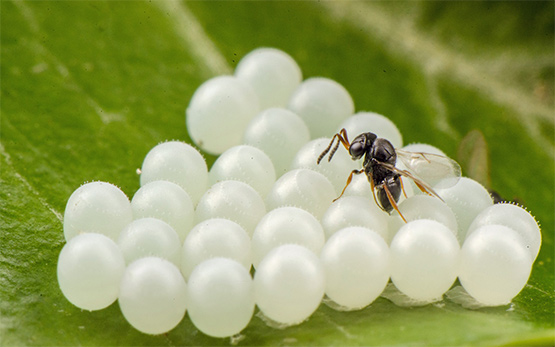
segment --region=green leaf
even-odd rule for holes
[[[551,345],[555,342],[554,229],[554,41],[553,2],[189,2],[167,0],[147,1],[17,1],[1,1],[0,290],[0,345],[314,345]],[[300,64],[305,77],[324,76],[337,80],[351,92],[357,109],[375,111],[390,117],[400,128],[406,143],[423,142],[438,146],[454,158],[460,142],[469,131],[479,128],[488,145],[491,187],[506,199],[519,199],[542,224],[543,245],[528,284],[510,306],[468,310],[448,300],[423,307],[401,308],[382,298],[358,312],[337,312],[323,304],[306,323],[286,329],[272,329],[256,316],[238,338],[212,339],[195,330],[187,317],[171,333],[152,337],[135,331],[123,318],[116,303],[103,311],[87,312],[75,308],[63,297],[56,280],[56,261],[64,242],[61,222],[66,200],[81,183],[95,179],[117,183],[130,197],[140,187],[136,172],[149,148],[169,138],[191,142],[184,125],[184,111],[194,90],[208,77],[231,72],[239,59],[257,46],[275,46],[291,54]]]

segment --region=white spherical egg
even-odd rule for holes
[[[65,297],[74,305],[84,310],[99,310],[107,307],[118,298],[119,286],[125,267],[125,262],[121,251],[113,240],[104,235],[95,233],[84,233],[74,237],[63,247],[58,259],[57,270],[57,275],[60,288]]]
[[[263,151],[255,147],[247,145],[239,145],[231,148],[225,151],[214,163],[209,173],[210,185],[226,180],[237,180],[248,184],[252,187],[263,197],[267,195],[276,179],[275,170],[271,160]]]
[[[425,195],[415,195],[405,200],[398,205],[399,210],[407,222],[420,219],[428,219],[437,221],[450,229],[457,238],[460,243],[464,240],[464,235],[459,235],[458,230],[456,217],[452,210],[446,204],[436,197]],[[392,211],[391,217],[389,223],[390,235],[391,239],[396,233],[405,223],[401,218],[397,211]]]
[[[251,253],[251,241],[249,235],[240,225],[227,219],[219,218],[213,218],[201,222],[192,229],[185,240],[183,244],[181,256],[181,271],[186,280],[188,279],[191,273],[196,266],[205,260],[216,257],[224,257],[232,259],[240,263],[248,270],[250,269],[252,260]]]
[[[337,129],[338,131],[344,128],[346,129],[350,142],[357,136],[364,133],[370,132],[375,134],[379,137],[389,140],[395,148],[400,148],[403,144],[402,136],[396,125],[388,118],[382,115],[372,112],[357,112],[342,122]]]
[[[333,200],[336,196],[333,186],[325,176],[315,171],[307,169],[296,169],[285,174],[276,181],[266,199],[266,203],[269,210],[283,206],[294,206],[305,210],[311,213],[318,219],[322,216]]]
[[[351,310],[360,309],[372,303],[382,292],[389,281],[390,273],[390,262],[389,249],[382,236],[370,229],[362,227],[347,227],[333,234],[325,244],[320,256],[326,275],[326,293],[329,298],[344,309]]]
[[[177,141],[168,141],[160,144],[151,149],[146,156],[143,162],[141,170],[140,179],[141,186],[153,181],[164,180],[175,183],[182,187],[189,195],[195,205],[208,187],[208,171],[206,163],[202,155],[192,146],[183,142]]]
[[[64,236],[67,242],[78,234],[90,232],[103,234],[116,241],[120,232],[133,219],[133,215],[128,197],[117,187],[111,183],[103,182],[92,182],[83,185],[73,192],[66,205],[63,222]]]
[[[465,235],[471,223],[481,211],[493,205],[493,200],[488,191],[481,184],[476,181],[466,177],[461,177],[454,186],[447,188],[435,188],[435,190],[452,210],[457,218],[457,222],[460,235]]]
[[[256,268],[260,261],[273,249],[284,244],[298,244],[307,248],[318,255],[324,244],[325,240],[324,232],[319,222],[311,213],[296,207],[287,206],[274,209],[266,214],[259,222],[253,234],[252,239],[253,264]]]
[[[241,144],[244,132],[248,123],[260,110],[258,97],[250,85],[232,76],[217,76],[203,83],[194,93],[186,111],[186,121],[187,129],[191,138],[201,149],[212,154],[220,154],[229,148]]]
[[[287,171],[294,157],[301,147],[309,141],[310,137],[308,128],[302,119],[297,115],[289,110],[281,108],[271,108],[263,111],[256,116],[248,125],[244,135],[244,143],[254,146],[265,152],[272,161],[278,178]]]
[[[302,81],[302,73],[300,68],[294,59],[286,53],[280,50],[273,48],[259,48],[250,52],[240,60],[235,70],[235,76],[239,79],[251,85],[257,94],[260,101],[260,105],[262,109],[273,107],[285,107],[292,93]]]
[[[434,220],[419,219],[405,224],[398,232],[393,239],[390,246],[391,262],[391,279],[395,286],[407,296],[420,301],[434,301],[441,297],[451,286],[457,277],[460,249],[458,241],[452,231],[444,225]]]
[[[182,243],[194,222],[194,209],[193,204],[188,194],[177,184],[167,181],[153,181],[141,187],[135,194],[131,202],[133,213],[135,219],[150,217],[159,219],[169,224],[177,233]]]
[[[303,322],[317,309],[323,297],[325,288],[325,276],[324,269],[318,257],[304,246],[289,244],[280,246],[272,250],[260,263],[254,276],[255,302],[264,315],[273,321],[286,325],[294,325]]]
[[[293,93],[289,102],[288,108],[300,116],[305,122],[309,128],[310,134],[312,139],[333,135],[340,123],[353,114],[354,110],[354,103],[349,93],[342,85],[335,81],[327,78],[317,77],[307,79],[299,85]]]
[[[237,334],[247,326],[251,319],[255,307],[253,282],[249,272],[243,265],[229,258],[213,258],[203,262],[196,266],[188,280],[187,292],[188,314],[193,324],[204,334],[214,337],[229,337]]]
[[[321,221],[327,240],[337,231],[350,226],[359,226],[368,228],[373,230],[381,236],[384,240],[389,241],[388,226],[388,215],[377,206],[374,201],[364,197],[356,196],[347,196],[339,199],[332,203],[323,216]]]
[[[533,216],[525,209],[516,205],[504,203],[495,204],[483,210],[474,220],[470,226],[466,235],[467,237],[479,228],[485,225],[490,225],[494,224],[503,225],[509,227],[518,233],[523,238],[525,248],[530,252],[532,260],[536,259],[540,249],[542,237],[539,225]]]
[[[120,292],[118,300],[121,311],[128,322],[136,329],[147,334],[163,334],[173,329],[183,319],[186,309],[186,294],[187,286],[178,268],[172,263],[164,259],[156,257],[145,257],[135,261],[128,266],[121,281]]]
[[[519,293],[526,284],[529,278],[533,261],[528,251],[523,244],[523,240],[517,232],[503,225],[485,225],[478,228],[468,236],[462,247],[461,254],[461,264],[459,272],[459,280],[467,292],[478,301],[487,306],[495,306],[507,304]]]
[[[246,230],[249,235],[252,235],[254,229],[259,221],[266,212],[264,201],[254,188],[245,183],[237,181],[222,181],[213,185],[202,197],[196,209],[196,223],[213,218],[224,218],[229,219],[237,223]]]
[[[126,264],[129,264],[137,259],[148,256],[157,256],[168,260],[178,266],[180,265],[181,242],[177,233],[170,225],[163,221],[155,218],[141,218],[132,222],[122,230],[118,240],[118,244],[125,258]]]
[[[299,168],[311,169],[324,175],[333,185],[338,194],[342,191],[352,170],[361,168],[361,162],[352,160],[347,150],[345,150],[341,144],[331,160],[332,161],[328,161],[329,153],[317,165],[317,160],[320,155],[328,146],[330,142],[331,138],[319,138],[306,143],[297,153],[291,164],[291,169],[301,169]]]

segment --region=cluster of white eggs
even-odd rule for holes
[[[392,122],[379,114],[364,112],[354,113],[353,101],[343,86],[324,77],[303,80],[300,69],[292,58],[279,50],[265,48],[250,52],[238,65],[235,76],[216,77],[204,83],[191,98],[186,119],[190,136],[203,151],[220,155],[209,171],[203,157],[193,146],[176,140],[159,144],[148,153],[141,168],[140,185],[131,202],[121,190],[108,182],[92,182],[79,187],[69,198],[63,219],[66,242],[58,261],[58,279],[62,291],[70,302],[85,310],[103,309],[117,300],[125,318],[139,331],[157,335],[173,329],[187,313],[193,324],[205,334],[216,337],[235,336],[247,326],[257,306],[264,318],[283,327],[304,322],[324,300],[338,310],[355,310],[368,306],[383,292],[390,280],[402,294],[420,304],[438,301],[458,279],[473,300],[485,306],[505,305],[524,288],[541,244],[541,234],[535,219],[523,208],[510,204],[494,204],[487,190],[477,182],[463,176],[451,187],[435,187],[442,200],[422,194],[411,181],[403,179],[406,193],[398,204],[406,223],[396,211],[389,216],[374,203],[370,186],[364,174],[355,176],[342,197],[332,203],[344,187],[350,171],[361,167],[341,147],[331,161],[315,162],[337,130],[344,128],[351,137],[367,131],[390,140],[397,149],[403,146],[401,134]],[[404,150],[443,154],[431,145],[405,145]]]

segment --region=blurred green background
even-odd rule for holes
[[[554,43],[554,3],[550,1],[395,2],[329,1],[325,2],[255,1],[1,1],[0,201],[0,345],[262,345],[553,345],[555,336],[554,245],[555,218]],[[172,332],[161,336],[148,336],[131,329],[119,311],[117,303],[102,311],[84,312],[69,304],[57,287],[56,260],[64,242],[61,220],[68,196],[85,181],[100,180],[116,183],[130,198],[140,186],[136,172],[148,150],[163,140],[176,139],[190,142],[185,126],[184,111],[194,90],[209,77],[232,73],[240,57],[260,46],[276,47],[290,54],[300,65],[305,77],[322,76],[335,79],[350,91],[357,110],[373,111],[386,115],[398,125],[406,143],[423,142],[437,146],[462,163],[464,172],[476,172],[473,167],[485,168],[477,177],[507,199],[517,199],[535,215],[542,225],[543,246],[527,286],[510,306],[469,311],[447,300],[440,304],[416,308],[400,308],[381,298],[364,310],[349,313],[337,312],[324,305],[304,324],[283,330],[268,328],[257,316],[237,339],[212,339],[198,332],[186,317]],[[487,143],[471,142],[470,148],[488,156],[488,161],[476,161],[467,150],[457,153],[461,141],[471,130],[478,129]],[[206,156],[210,165],[215,157]]]

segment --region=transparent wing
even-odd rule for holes
[[[415,177],[424,182],[429,186],[437,188],[447,188],[456,184],[461,176],[461,169],[459,164],[455,161],[448,157],[436,154],[417,152],[412,152],[396,149],[399,169],[402,171],[406,171]]]
[[[428,194],[436,197],[443,201],[443,200],[434,190],[429,184],[417,177],[407,170],[398,168],[393,165],[381,162],[379,162],[379,166],[380,165],[387,169],[399,174],[400,175],[412,179],[419,189]]]

